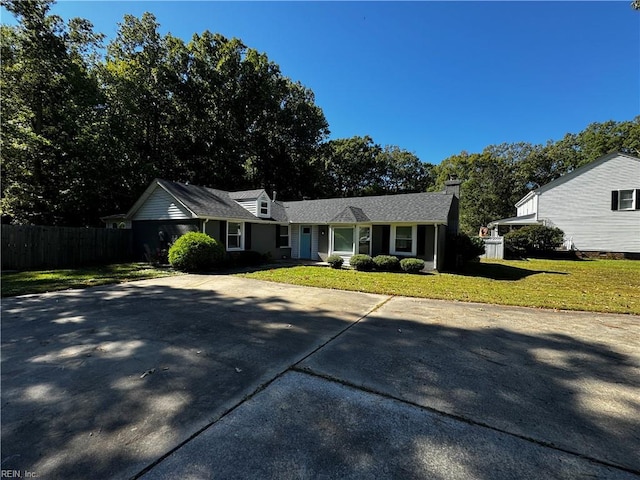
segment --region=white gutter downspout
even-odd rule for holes
[[[203,220],[202,229],[202,233],[206,233],[206,225],[209,221],[209,219],[207,218]]]
[[[434,257],[433,255],[434,261],[434,270],[438,269],[437,257],[438,247],[438,224],[435,224],[434,243]]]

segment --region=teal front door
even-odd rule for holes
[[[311,259],[311,230],[312,232],[311,226],[306,226],[304,225],[300,227],[300,258],[307,259]]]

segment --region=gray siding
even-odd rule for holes
[[[201,231],[200,220],[196,219],[188,220],[168,220],[134,221],[132,227],[133,232],[134,252],[136,259],[140,260],[144,260],[145,244],[151,252],[155,252],[160,246],[159,233],[161,230],[164,234],[165,241],[172,243],[179,237],[185,233],[193,231]]]
[[[283,249],[276,247],[275,238],[277,225],[267,224],[254,224],[251,224],[252,231],[251,236],[251,248],[246,250],[252,250],[264,254],[270,254],[272,259],[280,259],[283,254],[281,252]]]
[[[435,238],[435,225],[425,225],[425,235],[424,254],[419,256],[426,262],[433,265],[434,258]]]
[[[318,255],[324,262],[328,258],[329,242],[329,229],[327,225],[322,225],[318,227]]]
[[[218,241],[224,245],[225,245],[225,239],[221,238],[220,221],[215,220],[210,220],[204,224],[204,233],[205,233]]]
[[[313,225],[311,232],[311,259],[317,260],[321,260],[319,253],[318,225]]]
[[[290,239],[291,247],[291,258],[295,259],[299,258],[299,234],[300,224],[292,224],[290,232],[291,232],[291,241]]]
[[[439,229],[437,234],[438,238],[437,265],[434,265],[434,269],[441,271],[444,268],[445,260],[446,243],[447,231],[446,227],[441,225],[437,227]]]
[[[617,156],[584,171],[556,185],[540,194],[538,202],[538,220],[545,220],[564,231],[567,240],[572,239],[574,247],[582,251],[640,252],[640,210],[626,211],[611,211],[611,190],[640,188],[640,162],[623,156]]]
[[[162,187],[157,187],[146,201],[134,215],[133,220],[173,220],[188,219],[193,218],[191,214],[186,208],[181,205],[168,193]]]

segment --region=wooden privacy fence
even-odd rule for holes
[[[39,226],[24,226],[2,225],[1,237],[2,241],[2,270],[24,270],[44,268],[70,268],[88,265],[101,265],[111,263],[131,261],[133,257],[132,240],[132,231],[124,229],[86,228]]]

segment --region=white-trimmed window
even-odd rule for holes
[[[612,196],[612,201],[611,210],[640,210],[640,189],[628,189],[626,190],[615,190],[611,192]]]
[[[278,247],[290,247],[290,225],[278,225]]]
[[[271,215],[271,201],[269,197],[264,192],[259,195],[255,202],[255,209],[256,207],[255,215],[260,218],[269,218]]]
[[[416,225],[392,225],[391,234],[391,254],[398,255],[408,255],[415,256],[417,248],[417,229]]]
[[[331,236],[332,244],[332,252],[340,254],[354,255],[354,240],[355,228],[350,226],[351,227],[333,227]]]
[[[619,210],[633,210],[635,206],[634,203],[634,190],[620,190],[619,193]]]
[[[244,222],[233,222],[229,221],[227,224],[227,251],[244,250]]]
[[[371,226],[358,226],[358,253],[361,254],[371,255]]]
[[[269,217],[269,202],[266,200],[260,200],[259,203],[259,216]]]

